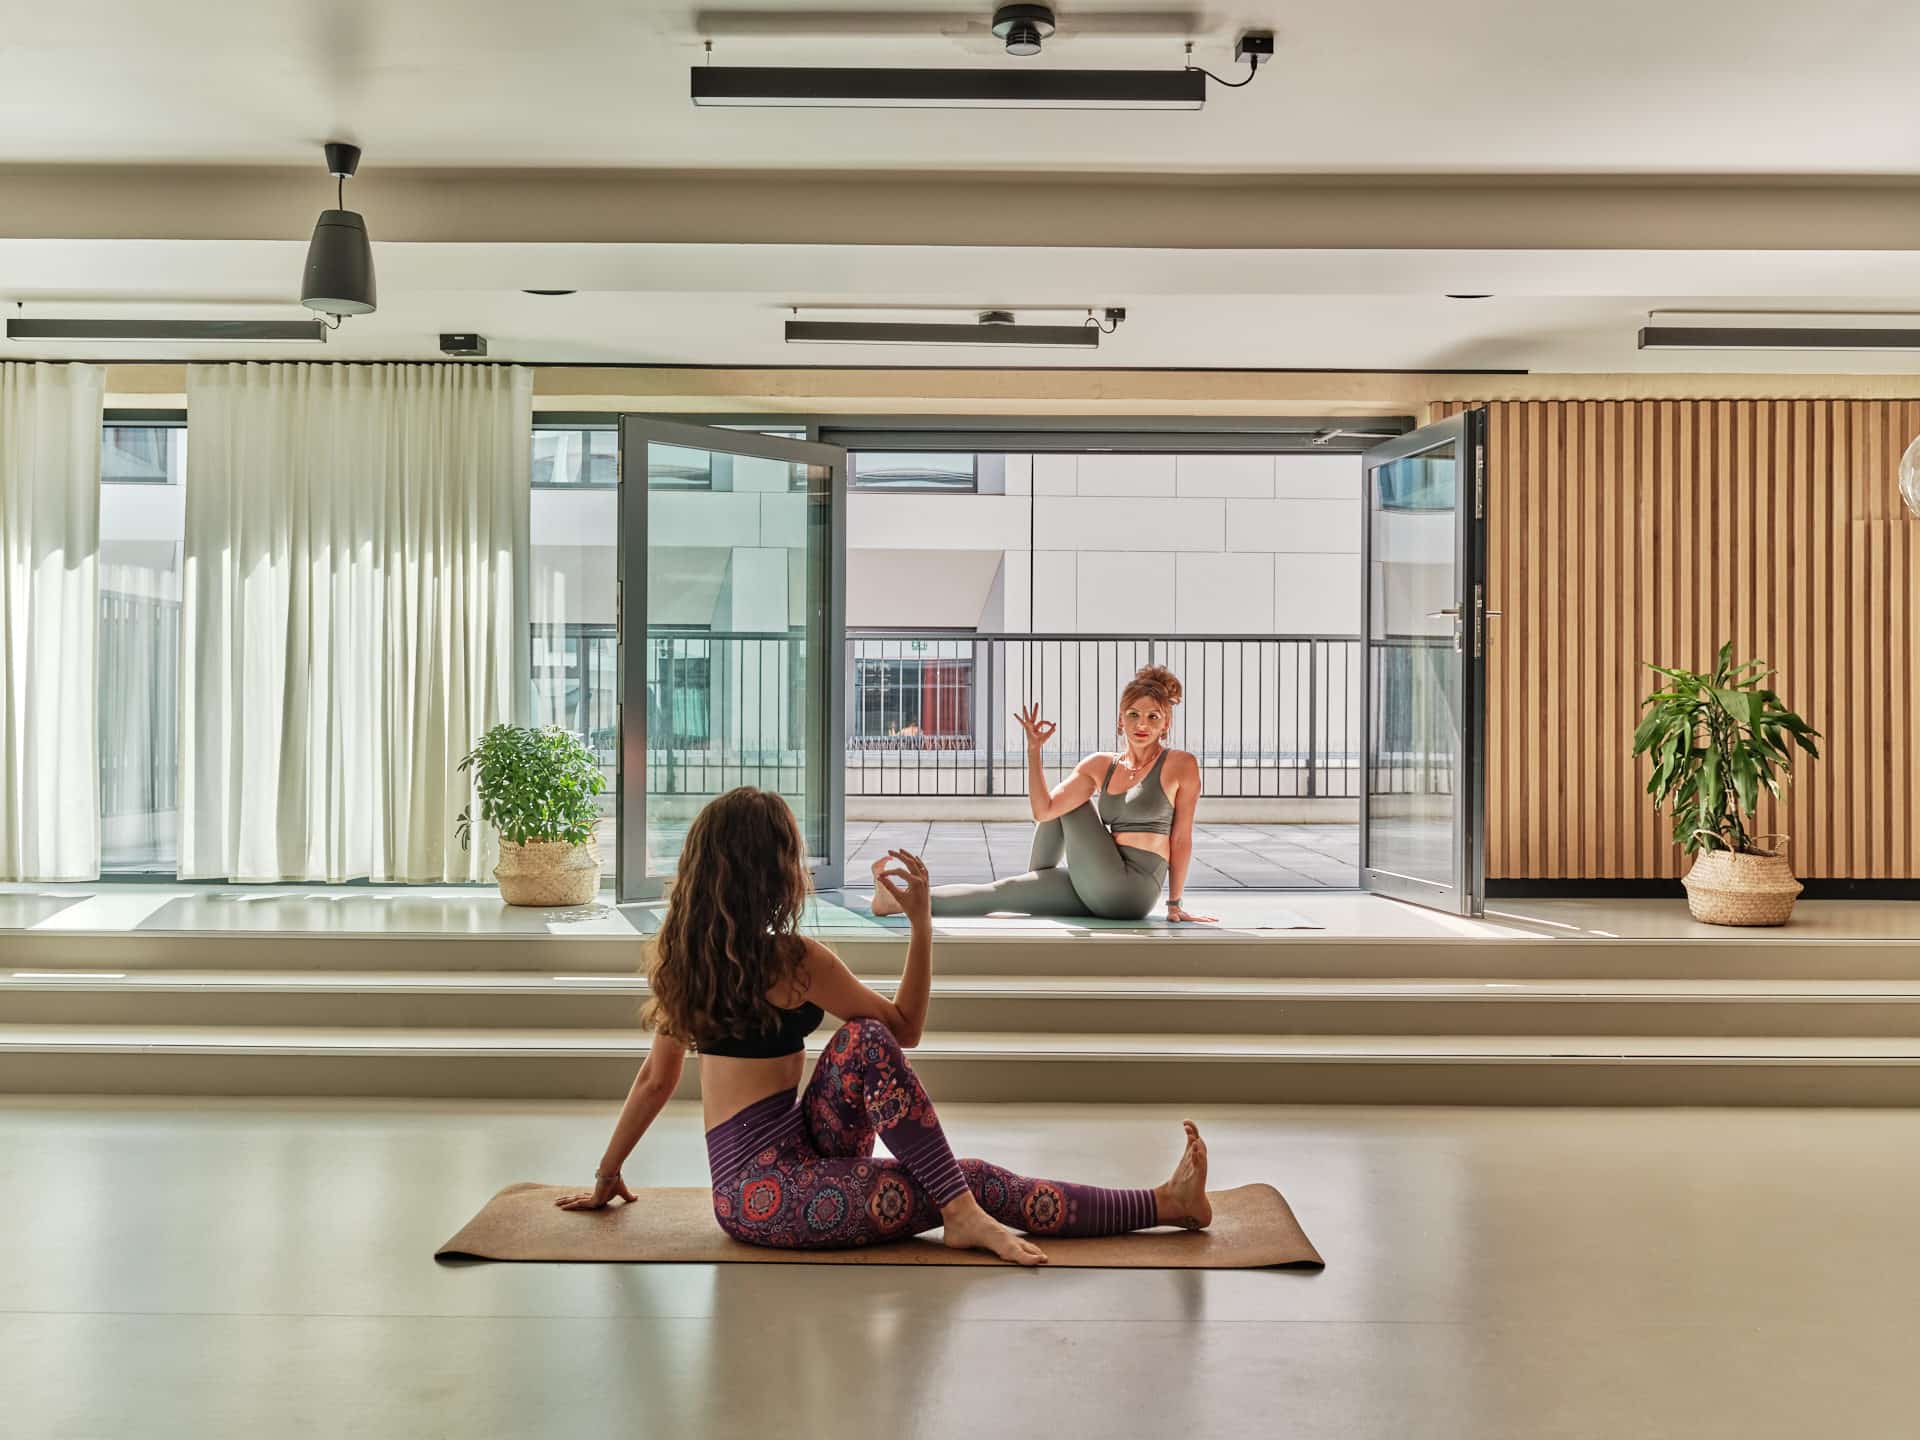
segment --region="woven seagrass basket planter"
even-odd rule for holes
[[[1744,853],[1717,850],[1701,852],[1683,880],[1692,916],[1703,923],[1732,926],[1776,926],[1786,924],[1802,889],[1784,852]]]
[[[499,861],[494,873],[504,901],[509,905],[546,908],[580,906],[593,903],[599,895],[601,876],[601,863],[596,839],[578,845],[561,842],[532,842],[522,845],[501,838]]]

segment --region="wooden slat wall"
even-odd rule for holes
[[[1899,455],[1920,429],[1920,402],[1891,400],[1497,401],[1490,408],[1489,606],[1506,612],[1489,627],[1489,876],[1502,878],[1601,879],[1677,877],[1682,860],[1643,792],[1648,769],[1629,757],[1639,700],[1652,686],[1642,660],[1705,669],[1723,639],[1743,658],[1763,658],[1778,668],[1774,687],[1824,735],[1822,762],[1802,762],[1785,803],[1763,802],[1763,829],[1788,833],[1797,870],[1808,878],[1920,878],[1920,523],[1903,508],[1896,485]],[[1469,406],[1438,404],[1436,418]]]

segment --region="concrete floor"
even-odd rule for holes
[[[1249,889],[1352,889],[1358,884],[1358,836],[1355,824],[1197,824],[1188,889],[1207,892]],[[924,856],[938,883],[985,883],[1027,871],[1033,828],[1031,824],[969,821],[846,821],[848,882],[855,885],[888,849],[906,848]]]
[[[1920,1248],[1912,1243],[1912,1197],[1920,1187],[1920,1113],[1892,1112],[1201,1109],[1219,1184],[1279,1183],[1329,1263],[1324,1273],[1039,1272],[886,1268],[435,1265],[430,1253],[500,1184],[585,1177],[612,1117],[606,1105],[0,1101],[0,1200],[8,1225],[0,1285],[0,1383],[7,1434],[37,1437],[362,1437],[1147,1435],[1540,1440],[1544,1437],[1871,1437],[1913,1434],[1911,1352],[1920,1324]],[[1173,1158],[1178,1112],[1156,1108],[949,1107],[956,1145],[1026,1170],[1111,1184],[1156,1180]],[[705,1170],[697,1112],[673,1106],[627,1170],[635,1183],[699,1184]]]

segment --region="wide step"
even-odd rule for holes
[[[1337,979],[1213,977],[941,976],[934,983],[933,1019],[945,1031],[1002,1033],[1539,1035],[1920,1036],[1920,981]],[[532,975],[490,971],[409,973],[192,971],[102,972],[70,970],[0,974],[0,1025],[314,1027],[613,1031],[635,1027],[647,990],[643,978],[629,974]],[[876,981],[876,988],[891,994],[892,981]]]
[[[1920,1103],[1920,1039],[1905,1037],[1528,1036],[1011,1034],[951,1031],[928,1036],[913,1058],[935,1096],[951,1100],[1158,1101],[1173,1102],[1602,1105],[1911,1105]],[[632,1031],[273,1028],[37,1025],[0,1028],[0,1089],[23,1093],[134,1093],[619,1099],[646,1051],[646,1038]],[[697,1094],[697,1066],[689,1065],[682,1093]]]
[[[1920,980],[1920,944],[1910,939],[1838,938],[1787,932],[1719,940],[1568,937],[1363,937],[1297,929],[1258,936],[1177,932],[998,937],[964,933],[937,938],[934,969],[941,977],[1031,975],[1093,979],[1153,977],[1407,979],[1805,979]],[[635,976],[644,968],[644,946],[632,934],[470,935],[187,934],[145,932],[111,935],[50,930],[0,932],[0,973],[81,969],[115,972],[214,970],[380,974],[420,972]],[[855,973],[871,978],[896,977],[904,961],[904,940],[890,934],[883,938],[828,938]]]

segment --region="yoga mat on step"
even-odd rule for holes
[[[985,1253],[950,1249],[931,1236],[848,1250],[775,1250],[735,1242],[720,1229],[713,1215],[711,1191],[705,1188],[638,1189],[636,1202],[583,1213],[557,1209],[553,1198],[579,1188],[528,1183],[507,1186],[436,1252],[436,1259],[626,1263],[787,1263],[892,1265],[1004,1265]],[[1214,1207],[1214,1225],[1205,1233],[1160,1229],[1102,1238],[1030,1237],[1047,1252],[1052,1267],[1185,1269],[1202,1268],[1320,1267],[1324,1264],[1280,1193],[1269,1185],[1254,1184],[1209,1194]]]

